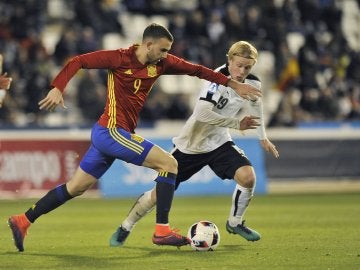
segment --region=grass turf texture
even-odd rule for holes
[[[41,217],[30,229],[25,242],[25,252],[18,253],[13,245],[11,234],[6,222],[9,215],[22,212],[30,206],[35,200],[0,201],[0,269],[182,269],[334,269],[360,269],[360,194],[272,195],[254,197],[246,215],[247,224],[262,233],[262,239],[257,242],[248,242],[240,237],[228,234],[225,230],[225,224],[229,209],[230,196],[212,197],[175,197],[171,214],[171,224],[179,228],[185,235],[189,226],[200,219],[209,219],[219,226],[221,237],[220,245],[215,252],[195,252],[188,246],[180,248],[152,245],[151,238],[154,228],[155,210],[137,225],[122,248],[109,248],[108,241],[110,236],[125,216],[134,199],[76,199],[67,203],[55,211]]]

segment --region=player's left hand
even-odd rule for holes
[[[267,139],[263,139],[265,140],[260,140],[262,146],[265,150],[266,152],[270,152],[275,158],[279,158],[279,154],[278,151],[273,143],[272,143]]]
[[[58,105],[60,105],[64,108],[66,108],[65,104],[64,106],[64,101],[62,93],[58,88],[54,87],[54,88],[50,90],[46,97],[43,99],[38,103],[39,107],[40,110],[44,109],[52,112],[53,111],[55,110]]]
[[[240,122],[240,130],[252,129],[256,129],[259,125],[260,127],[260,123],[257,121],[256,120],[260,119],[260,117],[249,115],[251,116],[245,116]]]

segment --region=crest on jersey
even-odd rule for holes
[[[211,83],[210,88],[209,86],[208,92],[212,93],[213,95],[218,89],[219,85],[215,83]]]
[[[157,76],[157,72],[156,65],[148,65],[147,67],[148,75],[149,77],[153,77]]]
[[[142,143],[144,140],[144,138],[136,134],[131,134],[131,139],[140,143]]]

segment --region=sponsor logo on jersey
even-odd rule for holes
[[[153,77],[157,76],[157,72],[156,65],[148,65],[147,67],[148,75],[149,77]]]

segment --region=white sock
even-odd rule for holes
[[[138,221],[153,209],[156,203],[156,201],[152,201],[151,196],[151,194],[152,190],[150,190],[141,195],[130,210],[126,218],[122,223],[121,226],[128,231],[131,231],[132,229]]]
[[[253,188],[246,188],[241,186],[237,184],[234,190],[232,197],[232,204],[228,220],[229,224],[234,227],[236,226],[242,222],[242,218],[248,206],[253,195]]]

